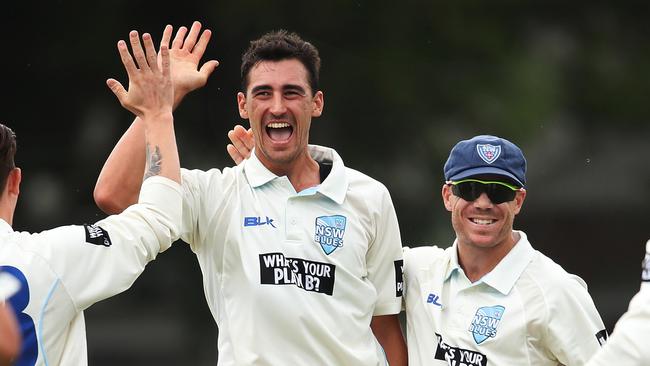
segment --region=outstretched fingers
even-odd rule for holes
[[[173,33],[173,26],[168,24],[165,28],[163,32],[160,44],[160,48],[164,45],[168,47],[169,48],[170,47],[170,43],[171,37]]]
[[[178,30],[176,34],[172,43],[172,49],[180,49],[183,47],[183,43],[185,36],[187,32],[187,28],[185,26],[181,26]]]
[[[158,69],[156,59],[157,61],[157,55],[150,33],[144,33],[142,37],[146,54],[146,58],[148,65],[152,70],[157,71]]]
[[[150,68],[149,67],[143,48],[140,41],[139,36],[137,31],[134,30],[129,33],[129,38],[133,54],[138,68],[142,70]]]
[[[188,52],[192,52],[193,49],[195,45],[202,26],[200,22],[196,21],[194,21],[190,29],[189,33],[185,39],[183,46],[183,49],[187,51]]]

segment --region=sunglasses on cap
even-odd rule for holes
[[[494,181],[483,181],[475,179],[466,179],[464,180],[447,182],[451,187],[452,193],[456,196],[461,198],[469,202],[473,201],[479,198],[482,193],[486,193],[488,197],[493,204],[499,204],[512,201],[515,198],[517,191],[521,191],[523,188],[502,182]]]

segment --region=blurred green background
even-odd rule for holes
[[[639,285],[640,262],[649,233],[650,173],[650,127],[648,120],[650,89],[650,9],[645,2],[399,1],[302,1],[104,1],[57,0],[45,2],[5,2],[0,16],[2,31],[2,101],[0,120],[14,129],[19,137],[18,163],[23,169],[22,195],[15,221],[15,229],[38,231],[62,224],[93,222],[103,217],[92,201],[92,188],[103,162],[132,119],[104,84],[108,76],[127,82],[115,45],[133,29],[151,32],[157,42],[165,24],[188,25],[198,19],[215,33],[205,56],[221,63],[205,88],[190,95],[176,112],[176,126],[183,167],[206,169],[231,165],[225,151],[227,130],[240,121],[235,104],[239,83],[239,59],[249,41],[270,30],[281,28],[296,31],[319,48],[323,62],[321,81],[326,100],[324,115],[312,124],[312,142],[336,148],[347,164],[385,183],[396,204],[404,245],[450,245],[454,235],[440,198],[442,167],[451,147],[459,140],[484,133],[501,135],[519,144],[529,160],[528,197],[514,227],[525,230],[534,246],[589,283],[589,290],[610,331]],[[200,270],[190,249],[180,242],[157,259],[129,291],[91,307],[86,313],[90,364],[95,365],[208,365],[216,363],[216,328],[204,300]]]

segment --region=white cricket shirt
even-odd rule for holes
[[[605,346],[588,362],[586,366],[609,366],[613,365],[632,366],[643,366],[650,365],[650,342],[648,338],[650,334],[650,239],[646,245],[646,254],[643,262],[641,290],[631,299],[628,311],[619,319],[610,338]]]
[[[405,303],[407,319],[407,334],[409,365],[442,365],[465,366],[582,365],[599,349],[606,336],[605,328],[583,281],[578,277],[568,273],[550,259],[532,248],[525,234],[519,230],[520,240],[492,271],[474,283],[470,282],[458,264],[457,243],[445,250],[435,247],[404,248]]]
[[[119,215],[110,216],[92,225],[64,226],[39,233],[15,232],[8,223],[0,219],[0,272],[14,276],[21,284],[19,291],[8,299],[21,326],[23,346],[20,358],[16,361],[16,365],[87,365],[86,337],[83,310],[94,303],[128,289],[144,269],[146,264],[171,245],[172,241],[178,238],[178,224],[181,220],[181,190],[177,183],[162,177],[150,177],[143,184],[139,204],[131,206]]]
[[[286,176],[278,177],[264,167],[254,154],[239,166],[222,170],[183,171],[184,206],[182,236],[196,254],[202,271],[207,301],[219,328],[219,365],[386,365],[385,356],[369,327],[372,315],[398,314],[401,307],[401,243],[396,216],[388,191],[382,184],[354,170],[345,167],[339,155],[332,149],[309,145],[309,151],[315,161],[332,163],[331,172],[318,188],[298,194]]]

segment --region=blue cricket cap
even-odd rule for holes
[[[447,181],[457,181],[475,176],[491,174],[507,177],[521,187],[524,187],[526,182],[525,174],[527,165],[526,160],[520,148],[508,140],[499,137],[488,135],[479,135],[467,140],[460,141],[453,147],[447,160],[444,166],[444,176]]]

